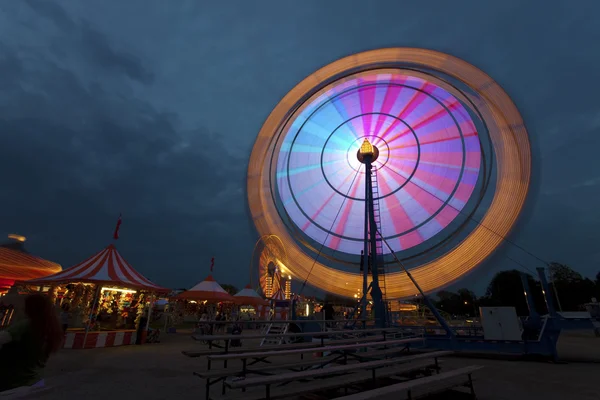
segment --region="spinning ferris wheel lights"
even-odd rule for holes
[[[391,263],[393,254],[416,260],[407,267],[426,293],[434,291],[473,270],[501,244],[515,223],[526,199],[531,172],[530,144],[522,119],[509,97],[489,76],[466,62],[445,54],[419,49],[384,49],[357,54],[332,63],[304,80],[277,105],[261,129],[251,156],[248,173],[248,200],[256,228],[262,234],[276,234],[286,249],[285,265],[292,275],[326,291],[352,298],[363,281],[355,268],[364,240],[363,234],[366,175],[357,156],[366,139],[380,153],[372,163],[377,172],[381,232],[390,248],[384,247],[387,262]],[[386,273],[387,298],[398,298],[415,295],[415,288],[403,272]],[[477,208],[484,211],[477,226],[467,225]],[[479,208],[485,195],[485,208]]]

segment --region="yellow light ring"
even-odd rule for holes
[[[388,68],[390,64],[399,63],[413,64],[420,67],[440,71],[468,85],[478,95],[469,97],[478,107],[488,128],[496,160],[496,186],[493,199],[482,221],[461,243],[440,257],[410,270],[425,292],[431,292],[454,281],[475,268],[495,251],[509,233],[524,206],[530,182],[531,170],[531,151],[528,135],[519,112],[509,97],[497,83],[481,70],[455,57],[435,51],[411,48],[392,48],[364,52],[341,59],[322,68],[302,81],[285,96],[270,114],[259,133],[250,158],[248,172],[248,198],[251,214],[259,234],[277,234],[287,250],[288,260],[286,266],[291,275],[329,292],[351,298],[362,285],[361,274],[340,271],[318,262],[304,252],[289,232],[287,227],[280,218],[271,194],[269,155],[278,148],[274,140],[288,117],[293,114],[300,101],[332,78],[349,71],[360,71],[380,66]],[[416,294],[416,290],[403,272],[386,274],[387,298],[401,298]],[[465,97],[445,84],[447,90],[458,98]]]

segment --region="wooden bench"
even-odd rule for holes
[[[427,374],[438,367],[437,359],[438,355],[432,353],[393,359],[380,360],[362,363],[344,365],[321,369],[257,377],[226,381],[225,385],[233,389],[245,389],[258,386],[265,386],[265,393],[245,393],[238,398],[248,400],[264,398],[271,399],[289,396],[294,394],[334,389],[350,386],[372,380],[374,385],[377,379],[391,376],[413,374],[419,372]],[[283,384],[308,380],[316,378],[333,378],[334,379],[318,379],[304,383],[298,387],[284,387],[280,386],[271,391],[271,385]],[[228,393],[226,399],[232,399],[237,398]],[[434,357],[436,362],[424,359],[428,357]],[[449,352],[439,352],[445,355]],[[365,370],[371,372],[366,374]]]
[[[266,358],[273,356],[280,356],[300,354],[300,355],[317,350],[325,352],[342,352],[345,359],[347,358],[347,350],[371,347],[375,347],[399,345],[403,345],[407,346],[411,343],[419,342],[423,340],[422,338],[411,338],[407,339],[389,340],[383,341],[354,343],[344,345],[322,346],[309,348],[305,348],[285,350],[261,351],[242,353],[233,353],[217,355],[210,355],[207,357],[209,362],[208,369],[210,369],[211,361],[225,361],[234,359],[238,359],[242,361],[244,370],[248,365],[252,365],[258,362],[265,362]],[[254,360],[251,364],[247,364],[248,359]]]
[[[361,400],[380,399],[387,395],[391,398],[398,399],[406,398],[410,400],[426,397],[434,394],[441,393],[459,386],[465,386],[469,387],[473,398],[476,399],[472,379],[472,373],[484,367],[475,365],[462,368],[431,376],[408,381],[346,396],[335,398],[338,400]]]

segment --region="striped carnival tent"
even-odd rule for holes
[[[247,285],[246,287],[233,296],[235,301],[238,305],[251,305],[253,306],[270,304],[267,300],[265,300],[253,289],[252,289],[251,285]]]
[[[225,301],[233,302],[234,298],[217,283],[210,274],[205,280],[199,283],[190,289],[178,295],[177,298],[191,300],[205,300],[210,302]]]
[[[26,284],[39,285],[59,284],[74,283],[78,282],[100,284],[115,285],[132,288],[157,291],[158,292],[168,292],[169,290],[156,285],[137,272],[120,254],[112,243],[111,245],[84,261],[61,272],[48,276],[44,278],[25,281]]]

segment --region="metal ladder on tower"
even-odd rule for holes
[[[379,196],[378,183],[378,177],[377,168],[373,165],[372,172],[372,184],[373,206],[373,216],[375,221],[376,235],[376,258],[377,262],[379,279],[378,279],[380,288],[382,293],[382,298],[385,303],[388,324],[391,321],[391,315],[390,304],[387,300],[386,287],[386,270],[384,260],[383,239],[380,233],[382,234]]]

